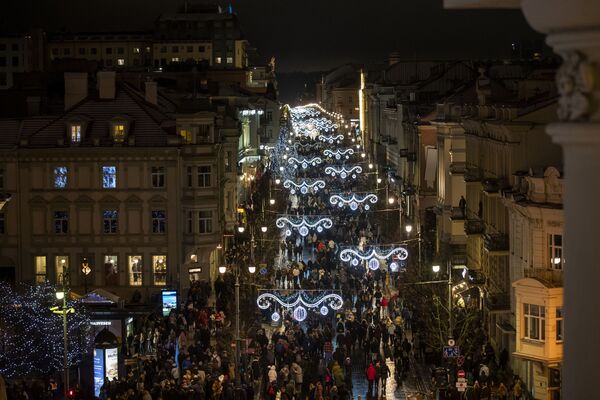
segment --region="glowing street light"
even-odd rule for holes
[[[57,300],[63,300],[65,296],[65,292],[63,291],[57,291],[55,294]]]
[[[252,265],[248,266],[248,271],[250,274],[254,274],[256,271],[256,266]]]
[[[268,229],[267,226],[262,226],[261,229],[262,232],[265,233],[266,233]]]
[[[239,233],[242,234],[240,233],[244,233],[245,229],[245,227],[244,226],[240,226],[237,228]]]
[[[434,273],[438,273],[439,272],[441,268],[440,265],[436,265],[438,264],[432,266],[432,270]]]
[[[377,178],[377,182],[378,184],[382,182],[382,179],[381,178]]]
[[[269,201],[270,205],[274,205],[275,203],[275,199],[271,198]]]
[[[406,225],[405,229],[408,234],[410,234],[411,233],[413,228],[412,225],[408,224],[409,225]]]
[[[390,205],[394,204],[395,200],[393,197],[389,197],[388,200],[388,202]]]
[[[368,166],[369,169],[373,169],[373,167],[374,167],[372,163],[369,163]]]
[[[281,179],[280,178],[276,178],[275,181],[275,182],[278,186],[281,182]]]
[[[220,274],[224,274],[225,273],[227,269],[226,270],[226,266],[222,265],[218,268]]]

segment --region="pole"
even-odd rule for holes
[[[452,316],[452,277],[451,273],[452,273],[451,261],[449,260],[447,261],[448,283],[448,339],[453,338],[453,330],[452,323],[453,325]]]
[[[65,271],[65,267],[63,265],[63,276],[62,283],[64,296],[63,297],[63,305],[62,309],[63,323],[63,351],[64,385],[64,398],[66,399],[67,397],[69,385],[68,355],[68,336],[67,313],[67,297],[66,284],[65,280],[67,279]]]
[[[238,264],[238,270],[236,275],[235,290],[236,316],[235,320],[236,350],[235,358],[236,370],[235,378],[236,388],[237,389],[241,387],[240,351],[240,295],[239,288],[240,290],[239,276],[240,272]]]

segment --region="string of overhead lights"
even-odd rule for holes
[[[320,314],[325,316],[329,313],[329,309],[334,310],[340,309],[343,305],[343,299],[340,295],[333,293],[328,293],[324,292],[315,299],[308,299],[306,291],[299,291],[290,296],[282,296],[276,292],[265,292],[258,296],[257,301],[257,306],[261,309],[265,310],[277,304],[284,309],[293,309],[292,315],[296,321],[301,322],[305,320],[308,315],[308,310],[314,310],[318,309]],[[277,323],[281,317],[280,313],[275,309],[270,318]]]
[[[341,167],[329,166],[325,168],[325,173],[334,177],[338,175],[343,179],[350,175],[352,178],[356,179],[358,173],[359,175],[363,171],[362,167],[357,165],[350,168],[347,168],[343,166]]]
[[[341,208],[347,205],[354,211],[358,209],[358,207],[362,205],[365,210],[370,210],[369,202],[373,204],[377,203],[378,199],[377,195],[370,193],[361,197],[360,195],[352,194],[351,196],[347,196],[335,194],[330,196],[329,202],[333,205]]]
[[[321,232],[325,229],[329,229],[333,226],[333,222],[330,218],[326,217],[317,219],[313,218],[313,222],[311,222],[309,217],[295,217],[301,220],[298,222],[285,216],[281,216],[276,221],[276,226],[281,229],[288,227],[285,232],[286,236],[291,236],[291,228],[296,229],[300,235],[304,237],[308,235],[310,229],[315,229],[319,232]]]

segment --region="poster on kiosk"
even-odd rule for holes
[[[96,397],[99,397],[101,388],[104,383],[105,377],[111,380],[118,379],[118,348],[96,348],[94,351],[94,365],[93,369],[94,373],[94,392]]]

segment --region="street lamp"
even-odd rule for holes
[[[65,292],[63,291],[57,291],[55,294],[57,300],[63,300],[65,296]]]
[[[271,198],[269,201],[270,205],[274,205],[275,203],[275,199]]]
[[[374,167],[375,166],[371,163],[369,163],[368,166],[369,169],[373,169]]]
[[[225,273],[227,269],[226,270],[226,266],[222,265],[218,268],[220,274],[224,274]]]
[[[411,233],[413,228],[412,225],[408,224],[409,225],[406,225],[405,229],[408,234],[410,234]]]
[[[252,264],[248,267],[248,271],[250,274],[254,274],[256,271],[256,266]]]
[[[262,226],[261,228],[261,232],[266,233],[268,229],[268,227],[266,226]]]
[[[447,282],[448,288],[448,300],[447,298],[448,304],[447,303],[448,310],[448,337],[450,340],[453,336],[452,319],[452,266],[450,261],[448,259],[447,264],[447,270],[448,278]],[[440,265],[432,265],[432,269],[434,273],[438,273],[441,269]]]
[[[382,181],[382,178],[377,178],[377,182],[379,185]]]
[[[439,273],[440,269],[441,269],[440,265],[436,265],[438,264],[432,266],[432,268],[433,272],[435,273]]]
[[[281,182],[281,179],[277,178],[276,177],[275,182],[278,186]]]
[[[239,226],[237,229],[240,234],[244,233],[245,229],[245,227],[243,226]]]
[[[393,197],[389,197],[388,199],[388,203],[391,205],[394,204],[395,199]]]

